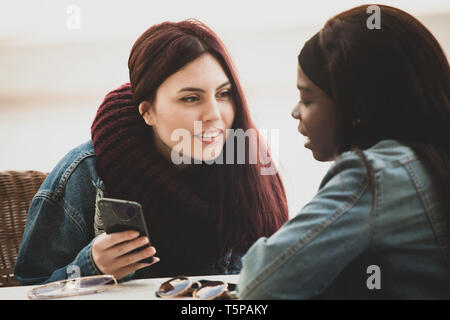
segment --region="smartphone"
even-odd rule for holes
[[[131,253],[147,248],[151,245],[149,236],[144,217],[142,207],[139,203],[136,202],[109,198],[101,198],[97,200],[97,206],[100,212],[106,234],[125,231],[138,231],[140,236],[146,236],[149,240],[147,244],[130,252]],[[153,256],[142,260],[139,262],[152,263],[153,261]]]

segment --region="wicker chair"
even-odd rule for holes
[[[31,201],[48,174],[36,171],[25,171],[23,172],[11,171],[0,172],[0,251],[1,255],[0,266],[0,287],[19,285],[16,279],[14,279],[13,272],[22,238],[28,211]]]

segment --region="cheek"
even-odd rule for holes
[[[221,111],[221,117],[223,122],[224,122],[226,129],[230,129],[233,123],[235,116],[235,108],[233,104],[232,103],[228,103],[223,106],[222,107],[220,113]]]
[[[329,122],[324,123],[322,133],[323,141],[324,145],[328,148],[330,148],[334,145],[335,139],[335,132],[333,124],[328,121]]]
[[[331,114],[324,115],[319,124],[318,127],[321,130],[316,130],[316,135],[320,144],[319,147],[320,151],[323,155],[323,160],[327,160],[331,159],[335,151],[336,146],[337,142],[336,119],[335,115],[330,113]]]
[[[302,118],[301,125],[304,129],[311,140],[316,147],[327,148],[333,143],[335,134],[334,116],[326,114],[322,114],[311,108],[302,112]]]
[[[301,116],[300,121],[300,125],[306,132],[309,137],[310,137],[314,134],[314,130],[316,126],[315,122],[317,122],[314,116],[314,112],[310,111],[312,110],[307,108],[300,106],[299,109]]]
[[[194,130],[194,121],[197,119],[188,113],[183,113],[179,110],[167,108],[164,112],[160,112],[157,117],[157,122],[155,126],[158,133],[161,138],[166,144],[170,146],[174,146],[178,141],[172,141],[171,137],[172,137],[176,130],[181,130],[189,132],[189,135],[192,135]]]

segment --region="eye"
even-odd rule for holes
[[[217,94],[218,98],[225,99],[229,99],[231,96],[231,89],[226,89]]]
[[[193,103],[198,101],[200,99],[196,96],[189,96],[181,98],[180,97],[180,101],[188,103]]]
[[[306,107],[311,104],[311,101],[301,100],[300,99],[299,104],[302,104]]]

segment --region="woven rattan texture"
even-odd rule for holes
[[[0,287],[16,285],[18,284],[13,276],[13,272],[22,238],[28,211],[31,201],[42,183],[48,174],[37,171],[5,171],[0,173],[0,252],[1,256],[0,261]]]

